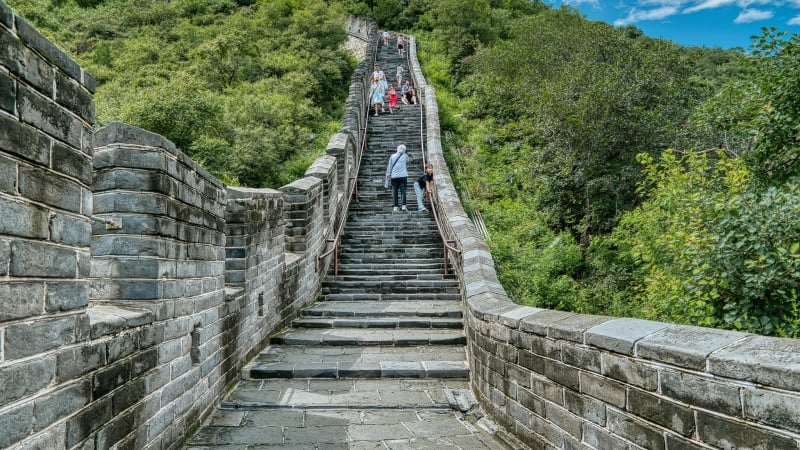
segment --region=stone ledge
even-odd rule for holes
[[[91,331],[91,337],[95,339],[102,336],[115,334],[126,329],[148,324],[152,323],[155,320],[151,311],[110,305],[95,305],[86,309],[89,318]]]

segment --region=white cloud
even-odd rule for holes
[[[734,4],[736,3],[736,0],[704,0],[693,6],[686,8],[682,13],[691,13],[704,10],[717,8]]]
[[[598,0],[563,0],[563,4],[575,5],[575,6],[579,5],[584,4],[590,5],[595,8],[600,7],[600,1]]]
[[[798,15],[789,20],[787,24],[790,25],[800,25],[800,15]]]
[[[627,17],[621,19],[617,19],[613,24],[617,26],[624,26],[641,21],[654,20],[660,20],[669,17],[678,13],[679,9],[674,6],[664,6],[649,10],[639,10],[635,8],[630,10]]]
[[[753,9],[743,9],[733,22],[738,24],[747,23],[769,19],[773,17],[773,11],[768,11]]]

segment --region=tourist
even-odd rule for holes
[[[398,212],[398,206],[402,204],[402,211],[408,211],[406,204],[406,200],[407,180],[408,176],[407,167],[408,156],[406,153],[406,146],[401,144],[397,147],[397,151],[389,159],[386,172],[386,178],[391,184],[392,190],[393,212]]]
[[[432,194],[433,173],[433,167],[431,164],[427,164],[422,175],[418,178],[414,184],[414,186],[419,212],[423,212],[427,211],[423,203],[423,200],[426,194],[428,195]]]

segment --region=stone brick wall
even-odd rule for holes
[[[486,412],[508,432],[533,449],[654,449],[658,450],[717,449],[800,449],[800,342],[697,327],[682,326],[634,319],[584,315],[519,306],[511,302],[497,279],[491,254],[462,208],[442,155],[435,95],[415,63],[415,76],[425,95],[428,157],[435,166],[437,210],[459,243],[461,255],[450,260],[462,280],[472,388]],[[416,62],[412,39],[409,49]]]
[[[207,416],[248,359],[262,347],[270,334],[290,321],[300,309],[314,300],[332,257],[321,258],[333,229],[341,219],[360,155],[363,111],[346,111],[342,132],[330,139],[328,154],[315,162],[304,177],[278,190],[226,187],[163,137],[122,123],[113,123],[94,133],[93,78],[0,1],[0,431],[0,448],[120,448],[175,449]],[[366,71],[374,59],[374,51],[368,48],[351,86],[348,108],[364,109]],[[377,35],[373,24],[368,34],[374,42]]]

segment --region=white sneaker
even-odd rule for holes
[[[398,211],[398,207],[395,206],[394,208],[393,206],[393,212],[398,212],[399,210]]]
[[[405,206],[407,205],[403,205],[402,207],[402,211],[408,211],[407,207]]]
[[[422,207],[424,208],[418,210],[418,212],[426,212],[427,210],[427,208]]]

